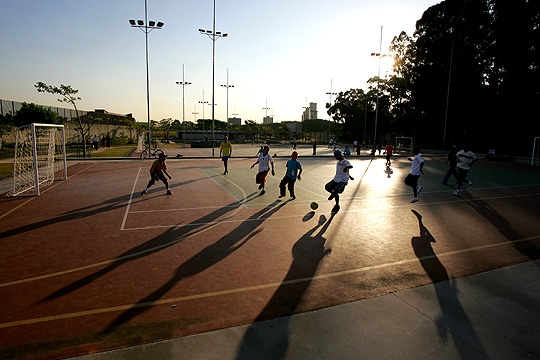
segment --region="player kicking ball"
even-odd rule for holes
[[[354,179],[349,173],[349,169],[353,168],[349,161],[344,158],[340,150],[334,150],[334,157],[338,160],[336,166],[336,172],[334,178],[329,182],[325,186],[325,190],[330,193],[328,200],[335,199],[335,205],[332,210],[333,214],[340,210],[339,199],[339,194],[343,193],[349,179],[354,181]]]
[[[165,176],[166,175],[171,180],[171,176],[167,173],[167,167],[165,162],[166,158],[166,154],[160,153],[158,159],[154,161],[150,169],[150,174],[151,178],[146,187],[146,189],[141,192],[141,196],[146,195],[149,188],[155,184],[155,182],[161,180],[165,186],[167,191],[167,195],[172,195],[172,191],[169,188],[169,184]]]

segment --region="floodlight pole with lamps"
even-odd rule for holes
[[[145,34],[145,39],[146,61],[146,81],[147,103],[147,110],[148,132],[148,148],[151,149],[151,131],[150,108],[150,102],[149,75],[149,66],[148,35],[152,30],[156,29],[160,29],[164,26],[164,22],[148,21],[147,8],[147,1],[145,0],[145,20],[129,20],[131,27],[140,28]]]
[[[337,95],[337,93],[333,92],[332,91],[332,77],[331,80],[331,87],[330,92],[326,92],[326,94],[330,96],[329,105],[332,106],[332,97],[333,95]],[[331,116],[329,113],[329,125],[328,140],[330,139],[331,131]]]
[[[382,38],[383,26],[381,26],[380,43],[379,53],[371,53],[371,56],[378,57],[378,72],[377,85],[376,106],[375,116],[374,133],[374,138],[373,147],[377,146],[376,145],[377,128],[378,116],[379,95],[380,87],[380,70],[381,66],[382,48]]]
[[[204,100],[204,90],[202,91],[203,97],[202,95],[203,100],[198,102],[198,103],[202,104],[203,108],[202,115],[203,119],[203,136],[205,136],[205,129],[204,108],[205,104],[208,104],[209,102]]]
[[[226,118],[227,132],[227,138],[229,135],[229,106],[228,108],[229,102],[229,88],[231,88],[235,86],[233,85],[229,85],[229,70],[227,67],[227,81],[226,85],[221,85],[221,87],[225,87],[227,91],[227,95],[226,100],[227,101],[226,108],[227,120]]]
[[[214,124],[215,112],[214,105],[215,107],[215,43],[218,38],[223,37],[227,37],[228,35],[227,33],[215,32],[216,16],[216,5],[214,0],[213,3],[213,25],[212,30],[199,29],[200,33],[208,36],[212,41],[213,46],[212,51],[212,156],[216,155],[215,154],[214,143],[215,145],[215,128]]]
[[[185,86],[193,84],[190,82],[186,82],[184,78],[184,63],[182,66],[182,81],[180,82],[177,81],[176,84],[182,86],[182,122],[184,133],[183,138],[183,142],[185,148]]]
[[[267,98],[265,104],[267,105],[263,108],[261,109],[265,110],[265,118],[269,117],[268,116],[267,114],[270,109],[267,104]]]

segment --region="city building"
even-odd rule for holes
[[[273,116],[265,116],[263,119],[263,124],[273,124]]]
[[[228,124],[233,125],[241,125],[241,118],[235,117],[231,117],[233,118],[228,118]]]
[[[305,109],[302,115],[302,120],[310,120],[317,119],[318,117],[317,107],[317,103],[310,102],[309,107],[305,108]]]

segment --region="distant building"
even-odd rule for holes
[[[232,125],[241,125],[241,118],[233,117],[232,118],[228,118],[228,123]]]
[[[302,120],[308,120],[317,119],[318,117],[317,107],[317,103],[313,103],[313,102],[309,104],[309,106],[304,111],[302,115]]]
[[[300,122],[287,121],[285,122],[281,122],[281,124],[286,126],[290,133],[293,137],[302,132],[302,123]]]
[[[273,124],[273,116],[265,116],[263,119],[263,124]]]

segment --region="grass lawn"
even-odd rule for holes
[[[111,147],[99,152],[94,152],[89,156],[92,157],[126,157],[130,155],[136,148],[135,146],[120,146],[116,147]]]
[[[0,179],[5,179],[3,178],[11,177],[13,174],[13,163],[0,163]]]

